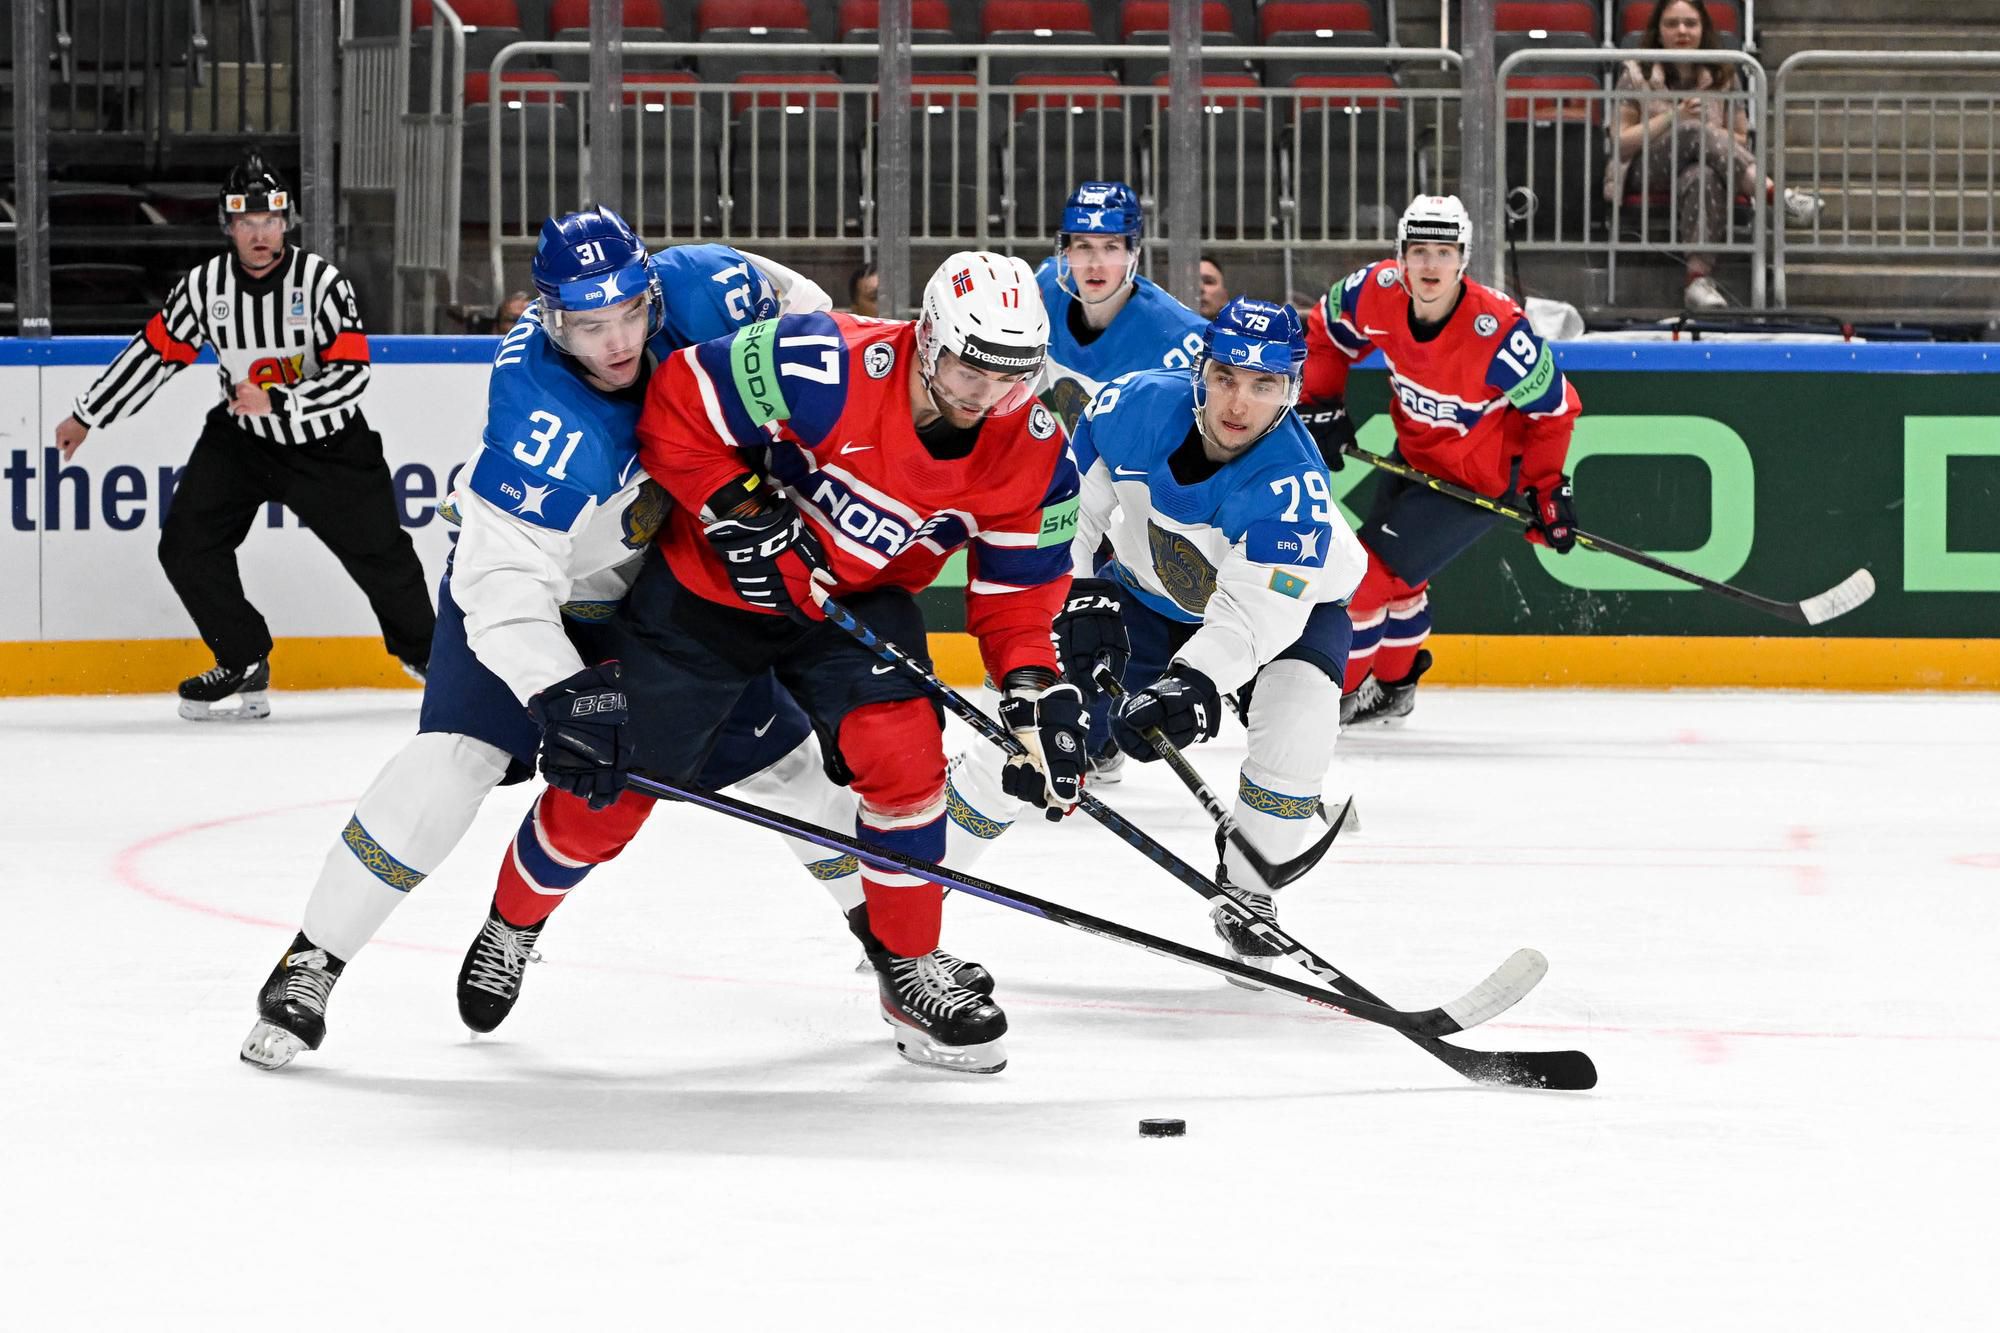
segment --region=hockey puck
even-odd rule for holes
[[[1184,1119],[1164,1118],[1149,1118],[1139,1121],[1139,1133],[1141,1137],[1163,1138],[1186,1136],[1186,1123]]]

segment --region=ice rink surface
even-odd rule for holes
[[[1363,827],[1281,902],[1289,929],[1389,1000],[1412,1008],[1454,998],[1519,945],[1540,947],[1553,965],[1540,989],[1463,1045],[1587,1050],[1602,1076],[1589,1094],[1475,1088],[1394,1034],[969,898],[947,904],[946,946],[993,969],[1011,1021],[1009,1069],[984,1080],[929,1073],[898,1060],[833,906],[773,838],[695,809],[662,808],[625,859],[595,875],[551,921],[515,1016],[476,1042],[456,1022],[452,983],[530,789],[498,792],[455,858],[416,891],[334,991],[327,1044],[274,1075],[238,1063],[257,988],[296,928],[317,866],[361,789],[414,725],[413,693],[275,694],[267,723],[193,726],[164,698],[0,701],[7,945],[0,972],[0,1326],[10,1330],[490,1328],[1664,1330],[1992,1328],[2000,1026],[1993,1014],[2000,921],[2000,700],[1991,696],[1426,690],[1408,727],[1344,737],[1332,787],[1356,792]],[[1082,818],[1016,829],[979,868],[1002,883],[1212,948],[1200,900]],[[1134,767],[1104,798],[1208,867],[1206,821],[1168,773]],[[1195,752],[1216,786],[1233,787],[1240,732]],[[1185,1140],[1139,1140],[1145,1116],[1185,1117]]]

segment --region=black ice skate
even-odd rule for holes
[[[466,954],[457,982],[457,1003],[462,1022],[475,1033],[490,1033],[504,1021],[520,996],[525,966],[542,958],[533,949],[545,922],[525,927],[512,926],[501,917],[496,907],[491,907],[486,921]]]
[[[261,1069],[278,1069],[291,1061],[301,1050],[317,1050],[326,1035],[325,1011],[331,989],[344,969],[344,962],[312,944],[306,935],[300,932],[260,990],[258,1006],[259,1018],[239,1050],[241,1060]]]
[[[1379,682],[1371,675],[1365,678],[1356,691],[1342,699],[1342,725],[1394,722],[1410,714],[1414,707],[1414,697],[1419,680],[1433,665],[1432,655],[1421,648],[1415,656],[1408,674],[1396,682]]]
[[[218,666],[181,682],[178,691],[180,699],[179,715],[186,720],[251,720],[265,718],[269,713],[268,692],[270,675],[267,661],[261,658],[245,667]],[[237,702],[234,708],[218,708],[214,706],[233,699]]]
[[[978,963],[960,959],[940,949],[931,954],[950,981],[984,996],[992,995],[996,986],[991,973]],[[864,955],[856,967],[856,972],[867,972],[875,969],[871,948],[875,943],[867,925],[865,903],[846,913],[850,930],[863,942]],[[885,1012],[884,1022],[894,1022]]]
[[[1218,903],[1209,912],[1217,934],[1238,961],[1263,971],[1271,971],[1282,950],[1252,930],[1250,925]],[[1232,883],[1224,863],[1217,866],[1216,883],[1233,902],[1250,913],[1255,919],[1270,926],[1277,926],[1274,897],[1271,893],[1242,888]],[[1246,989],[1263,989],[1254,983],[1229,975],[1230,983]],[[1219,832],[1217,839],[1218,855],[1222,854],[1226,842]]]
[[[860,938],[877,975],[882,1013],[894,1032],[898,1052],[914,1064],[957,1072],[996,1073],[1005,1068],[1006,1058],[1001,1040],[1007,1029],[1005,1015],[989,996],[970,987],[967,970],[978,966],[951,959],[958,967],[958,981],[948,974],[938,952],[912,957],[893,955],[866,929],[865,906],[850,913],[850,926]],[[991,986],[991,977],[978,968],[978,977]]]

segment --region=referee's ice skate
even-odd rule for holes
[[[268,662],[260,658],[247,666],[231,667],[220,665],[182,681],[178,688],[180,718],[197,721],[221,720],[236,721],[261,719],[269,715],[268,691],[270,678]]]

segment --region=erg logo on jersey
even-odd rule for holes
[[[1392,387],[1405,413],[1419,421],[1451,428],[1465,435],[1483,416],[1483,404],[1475,404],[1449,395],[1432,392],[1398,377],[1392,380]]]

